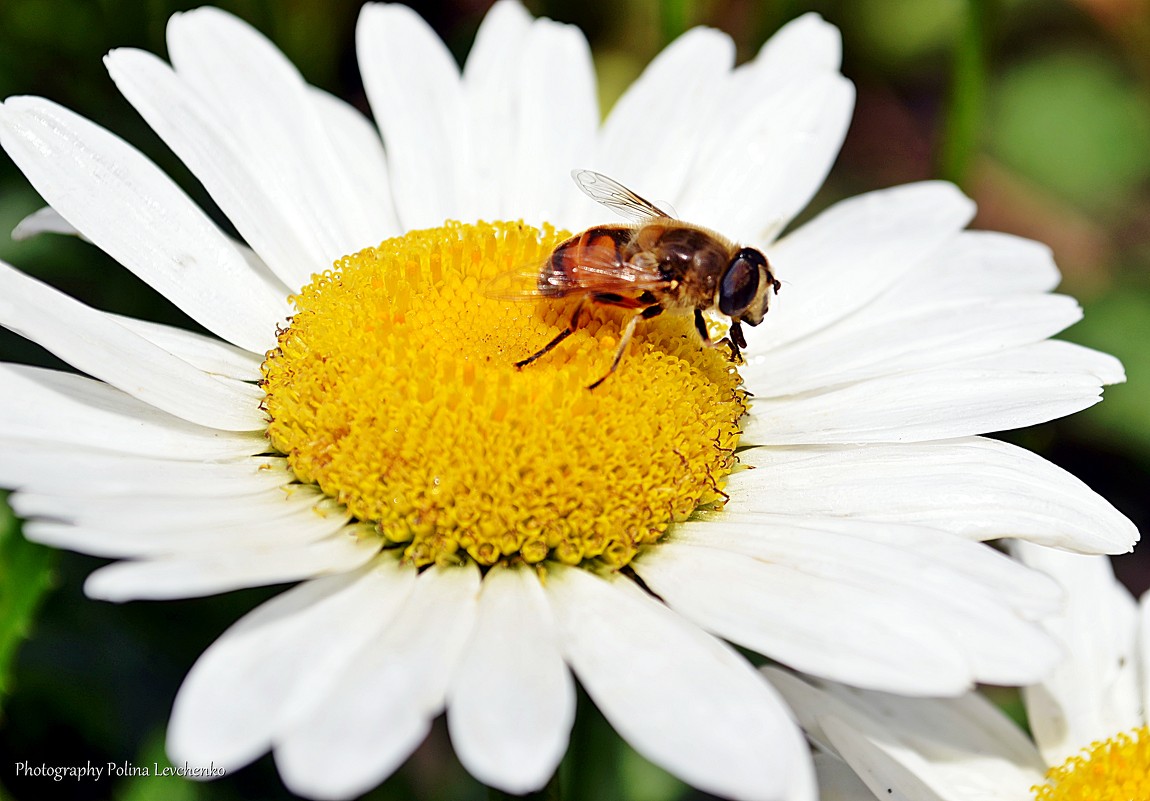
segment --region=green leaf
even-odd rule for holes
[[[19,532],[19,525],[7,504],[0,498],[0,709],[11,690],[11,673],[18,647],[31,631],[37,609],[53,583],[54,551],[28,542]]]

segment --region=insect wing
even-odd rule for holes
[[[572,171],[571,175],[581,190],[590,198],[623,216],[638,222],[643,222],[658,218],[671,218],[670,214],[644,199],[612,179],[593,171],[584,169]]]
[[[646,291],[656,292],[667,287],[670,282],[657,271],[643,269],[635,265],[619,262],[591,251],[583,255],[578,262],[565,269],[555,268],[550,260],[544,266],[530,265],[496,275],[484,285],[483,292],[486,297],[503,300],[525,300],[543,297],[561,297],[580,294],[610,293],[632,295]]]
[[[573,282],[571,278],[561,273],[553,272],[549,269],[544,272],[538,264],[530,264],[493,276],[482,287],[483,296],[498,300],[526,300],[547,296],[560,296],[567,294]]]

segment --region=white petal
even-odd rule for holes
[[[847,132],[855,96],[853,84],[837,73],[809,73],[781,83],[770,73],[752,69],[738,70],[730,77],[734,87],[725,94],[723,102],[738,110],[728,119],[719,118],[721,128],[711,132],[693,167],[678,208],[684,218],[719,230],[739,242],[770,243],[793,217],[810,200],[827,175]]]
[[[275,343],[275,326],[287,315],[286,299],[278,295],[250,269],[228,239],[178,187],[141,154],[114,135],[56,104],[37,98],[8,98],[0,111],[0,142],[40,194],[85,236],[215,334],[253,352],[262,352]]]
[[[516,153],[508,192],[514,208],[528,223],[539,224],[547,220],[559,226],[571,227],[574,217],[572,209],[582,206],[584,199],[570,181],[571,170],[590,161],[599,120],[594,68],[587,40],[577,27],[539,18],[534,22],[527,38],[513,91],[520,105],[515,127]]]
[[[323,578],[303,583],[255,609],[232,626],[203,653],[185,679],[175,701],[168,732],[167,749],[174,761],[195,764],[215,763],[229,771],[236,770],[270,749],[274,738],[285,725],[287,706],[329,684],[332,668],[343,669],[363,646],[389,623],[414,585],[415,570],[400,567],[395,560],[380,560],[376,564],[351,574]]]
[[[371,537],[359,538],[360,527],[352,526],[329,538],[292,547],[267,547],[244,550],[237,548],[225,552],[149,561],[118,562],[99,569],[90,574],[84,585],[85,593],[91,598],[116,602],[132,600],[158,600],[198,597],[249,587],[270,585],[353,570],[363,565],[379,552],[378,542]]]
[[[22,219],[12,231],[11,236],[13,240],[18,241],[29,239],[42,233],[55,233],[83,238],[81,234],[54,209],[50,206],[45,206]]]
[[[480,25],[463,70],[464,100],[467,113],[471,159],[474,170],[474,183],[470,196],[461,199],[461,219],[517,219],[522,212],[515,208],[508,179],[517,165],[517,142],[509,135],[520,112],[518,95],[509,89],[518,77],[523,48],[532,24],[532,17],[517,0],[501,0],[493,5]]]
[[[434,716],[443,709],[446,693],[458,658],[473,629],[480,581],[476,568],[432,568],[421,574],[411,595],[382,634],[369,643],[331,684],[331,694],[318,700],[290,731],[277,737],[275,753],[277,766],[284,781],[294,793],[317,799],[350,799],[370,789],[395,770],[426,735]]]
[[[1023,427],[1069,415],[1100,401],[1102,384],[1117,379],[1121,369],[1111,357],[1063,342],[1049,340],[938,368],[880,377],[821,392],[779,399],[755,400],[744,428],[743,443],[776,445],[887,442],[909,442],[953,438]]]
[[[866,308],[885,313],[945,299],[967,299],[971,306],[989,297],[1044,293],[1052,290],[1059,284],[1060,276],[1049,247],[1041,243],[1003,233],[987,231],[962,231]]]
[[[737,799],[778,799],[809,780],[810,766],[803,741],[773,690],[760,680],[742,657],[645,594],[626,578],[601,579],[581,570],[559,567],[550,569],[545,587],[560,626],[561,647],[586,690],[611,724],[640,754],[697,788]]]
[[[797,669],[859,685],[920,694],[954,694],[970,686],[972,678],[960,651],[941,634],[907,611],[898,600],[852,587],[842,587],[824,577],[784,566],[774,566],[735,553],[668,542],[634,562],[637,575],[672,608],[709,631]]]
[[[292,221],[299,235],[314,246],[320,258],[313,269],[318,273],[335,259],[378,242],[389,230],[353,190],[360,184],[347,159],[338,156],[324,120],[316,111],[313,94],[296,69],[274,45],[249,25],[221,10],[207,7],[172,15],[167,26],[168,53],[178,76],[211,106],[217,126],[225,126],[273,204],[269,211]]]
[[[1141,682],[1142,716],[1144,722],[1150,723],[1150,590],[1141,596],[1137,638],[1138,646],[1137,658],[1139,674]]]
[[[444,44],[416,12],[406,6],[391,4],[368,4],[362,9],[356,31],[356,47],[365,90],[385,144],[396,212],[403,229],[408,230],[441,225],[448,218],[458,217],[460,198],[465,195],[470,175],[466,146],[467,140],[458,67]]]
[[[1134,598],[1115,578],[1107,557],[1070,554],[1021,542],[1016,544],[1016,554],[1028,565],[1047,572],[1066,588],[1068,603],[1063,613],[1045,622],[1050,630],[1065,646],[1068,656],[1045,681],[1023,690],[1031,731],[1048,764],[1059,764],[1096,740],[1104,740],[1144,723],[1136,650],[1138,609]]]
[[[804,207],[820,186],[836,156],[848,126],[854,99],[853,86],[840,75],[841,39],[837,30],[814,14],[808,14],[780,28],[751,63],[738,67],[699,115],[709,129],[681,203],[681,213],[741,240],[764,244],[774,239],[794,214]]]
[[[174,512],[168,517],[155,513],[163,510],[153,503],[152,513],[157,522],[150,525],[139,517],[86,515],[87,519],[77,523],[52,522],[51,505],[46,516],[49,520],[33,519],[25,523],[24,534],[30,541],[105,557],[147,558],[216,556],[222,558],[234,552],[237,559],[248,559],[254,551],[272,551],[296,547],[332,537],[347,524],[350,516],[344,508],[316,502],[316,497],[299,493],[272,514],[260,515],[257,506],[246,516],[203,516],[197,521],[183,520]],[[14,503],[20,503],[26,496],[19,494],[11,496]],[[49,499],[59,503],[64,499]]]
[[[12,497],[13,507],[24,517],[43,516],[79,524],[98,525],[114,520],[117,528],[144,533],[160,527],[169,532],[194,531],[206,527],[230,524],[254,524],[266,519],[291,517],[314,507],[328,498],[314,486],[297,486],[275,488],[255,494],[217,497],[209,503],[196,496],[176,496],[168,497],[147,493],[136,496],[75,497],[22,492]]]
[[[1140,535],[1132,522],[1076,477],[1027,450],[1002,442],[979,437],[937,442],[848,446],[787,446],[740,450],[740,462],[757,469],[737,471],[730,476],[725,491],[732,499],[717,516],[762,514],[836,516],[917,524],[942,529],[967,538],[984,540],[1012,537],[1081,552],[1123,553],[1131,549]]]
[[[14,239],[21,240],[45,232],[51,232],[74,236],[90,244],[90,240],[86,238],[52,208],[47,206],[28,216],[18,224],[12,235]],[[273,293],[285,297],[291,294],[291,289],[279,279],[253,251],[241,242],[230,240],[232,245],[240,254],[248,265],[264,282]],[[141,325],[165,326],[140,321]],[[243,353],[252,352],[229,346]],[[232,376],[244,378],[246,376]]]
[[[780,526],[690,523],[675,538],[635,560],[634,568],[647,585],[674,609],[714,633],[805,672],[860,686],[912,695],[952,695],[964,691],[975,679],[1004,684],[1032,680],[1045,675],[1061,653],[1037,626],[1012,613],[1002,594],[989,593],[979,577],[973,577],[914,551],[834,532]],[[967,543],[972,550],[984,547]]]
[[[160,454],[177,460],[228,459],[263,453],[268,449],[263,433],[228,432],[202,427],[174,417],[101,382],[70,374],[20,365],[0,364],[0,439],[64,444],[146,456]]]
[[[185,461],[129,456],[68,446],[23,443],[18,441],[0,441],[0,486],[58,495],[94,497],[105,496],[139,496],[143,494],[207,497],[222,497],[258,493],[287,484],[295,480],[284,459],[275,457],[258,457],[223,463]]]
[[[982,299],[975,305],[967,299],[921,304],[898,311],[877,312],[872,306],[822,331],[770,351],[753,354],[740,372],[757,399],[793,395],[895,373],[928,369],[1044,340],[1077,322],[1083,316],[1075,299],[1055,294]]]
[[[763,668],[764,673],[785,697],[813,739],[845,758],[880,798],[941,799],[948,801],[970,801],[974,799],[1017,801],[1026,797],[1028,788],[1041,780],[1045,767],[1033,746],[1013,722],[983,696],[973,692],[954,699],[918,699],[857,690],[839,685],[817,683],[821,690],[778,668]]]
[[[838,29],[815,13],[808,12],[785,24],[763,45],[754,61],[755,68],[777,74],[780,80],[790,73],[817,69],[828,70],[838,70],[841,64],[842,46],[841,35]]]
[[[305,207],[295,205],[280,206],[276,185],[269,186],[232,132],[217,120],[207,103],[161,59],[147,52],[122,47],[109,53],[104,60],[116,87],[197,178],[238,231],[285,285],[297,289],[309,281],[312,274],[327,268],[340,253],[331,254],[335,248],[314,240]]]
[[[675,526],[675,538],[689,543],[730,550],[760,559],[771,559],[780,546],[802,560],[817,555],[842,537],[860,541],[858,547],[865,548],[867,543],[901,552],[912,553],[945,570],[955,571],[981,589],[975,593],[1000,598],[1025,619],[1034,620],[1057,613],[1064,604],[1064,592],[1059,584],[1044,573],[1029,569],[997,550],[930,528],[846,518],[824,518],[761,514],[751,516],[699,513],[697,519]],[[804,544],[813,550],[805,557],[801,556]]]
[[[512,794],[524,794],[544,787],[565,752],[575,712],[574,682],[559,652],[553,618],[534,570],[494,568],[484,576],[475,629],[461,659],[448,700],[448,725],[454,750],[464,767],[482,783]]]
[[[32,340],[79,369],[147,403],[193,423],[224,430],[253,431],[266,429],[267,417],[258,407],[264,393],[258,387],[228,379],[213,377],[119,325],[115,320],[20,272],[0,260],[0,325]]]
[[[359,243],[358,247],[377,244],[384,239],[402,233],[395,212],[387,169],[386,155],[377,128],[359,110],[335,96],[318,89],[312,89],[312,101],[317,107],[333,145],[333,154],[343,163],[344,189],[372,223],[368,233],[373,233],[376,238]]]
[[[213,375],[251,382],[260,381],[263,353],[257,355],[216,339],[162,324],[116,315],[109,315],[121,326],[205,372]]]
[[[816,772],[820,801],[874,801],[875,797],[849,765],[837,757],[822,753],[815,753],[813,758]]]
[[[771,246],[766,252],[776,277],[782,282],[782,289],[761,325],[746,332],[751,352],[768,352],[778,346],[821,329],[865,306],[958,232],[974,215],[974,204],[949,183],[927,182],[868,193],[839,203]]]
[[[316,542],[333,536],[346,525],[349,516],[332,513],[325,515],[315,514],[309,509],[291,519],[271,519],[254,523],[216,523],[191,531],[173,531],[160,527],[150,530],[125,529],[108,522],[76,525],[42,520],[31,520],[25,523],[23,530],[28,540],[53,547],[109,558],[196,558],[213,555],[219,557],[234,552],[239,559],[250,558],[252,553],[280,550]]]
[[[728,35],[712,29],[696,27],[679,37],[662,51],[618,100],[605,121],[592,167],[622,182],[657,204],[673,206],[678,212],[678,202],[691,172],[691,159],[682,157],[695,149],[705,129],[704,116],[685,110],[709,107],[724,84],[734,60],[734,44]],[[588,224],[602,221],[604,212],[600,206],[588,208]]]

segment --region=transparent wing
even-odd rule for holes
[[[602,205],[636,222],[643,222],[656,218],[670,218],[672,215],[644,199],[612,179],[591,170],[581,169],[572,171],[572,177],[581,190],[588,196]]]
[[[577,264],[566,270],[554,269],[550,261],[543,265],[528,265],[492,277],[483,285],[483,294],[491,299],[512,300],[525,300],[543,297],[557,298],[573,295],[607,293],[629,296],[648,291],[657,292],[668,287],[670,282],[656,270],[589,254]]]

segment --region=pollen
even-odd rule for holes
[[[1126,733],[1120,733],[1108,740],[1094,743],[1062,764],[1049,770],[1044,784],[1032,788],[1036,801],[1139,801],[1150,798],[1150,727],[1143,726]]]
[[[667,314],[640,323],[619,369],[593,391],[586,387],[607,373],[623,328],[633,312],[590,304],[575,332],[543,357],[520,370],[514,363],[536,352],[566,327],[576,301],[539,298],[507,301],[484,292],[494,277],[527,273],[524,267],[542,265],[553,248],[569,235],[546,226],[541,230],[519,223],[448,224],[441,228],[412,232],[341,259],[291,299],[296,311],[262,366],[270,444],[285,455],[299,482],[316,484],[416,566],[473,561],[484,566],[514,561],[620,568],[699,507],[722,502],[724,481],[733,466],[746,397],[726,349],[704,347],[689,315]]]

